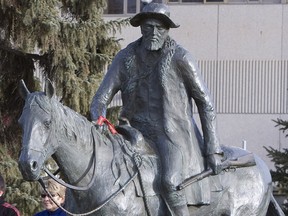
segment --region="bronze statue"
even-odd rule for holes
[[[179,27],[170,19],[168,7],[164,4],[150,3],[144,7],[142,12],[134,16],[130,21],[133,26],[141,28],[142,37],[119,52],[113,61],[101,85],[93,98],[91,109],[92,122],[65,106],[55,99],[55,91],[51,82],[47,79],[44,92],[30,92],[23,81],[20,82],[20,94],[25,100],[25,106],[19,121],[23,129],[23,145],[19,159],[19,167],[24,179],[31,181],[37,180],[42,183],[41,172],[44,171],[52,178],[68,188],[65,207],[68,214],[134,216],[160,216],[175,215],[218,216],[222,215],[237,216],[247,215],[252,216],[284,215],[272,194],[272,185],[269,169],[259,157],[240,148],[220,146],[216,133],[215,112],[211,98],[199,74],[199,69],[188,51],[179,45],[168,35],[169,29]],[[116,132],[106,118],[106,110],[113,97],[120,90],[122,94],[123,108],[119,118],[119,125]],[[58,165],[63,178],[67,182],[57,179],[44,165],[51,155]],[[191,100],[194,100],[200,116],[203,138],[193,119]],[[112,131],[103,132],[102,122],[106,122]]]
[[[65,201],[65,209],[71,216],[77,213],[81,215],[110,216],[165,216],[170,215],[169,210],[161,194],[161,182],[159,181],[161,173],[161,167],[157,156],[149,146],[147,142],[139,137],[131,142],[120,134],[112,134],[108,131],[104,134],[100,133],[90,121],[57,101],[52,84],[47,80],[45,92],[32,92],[31,94],[22,80],[20,87],[20,92],[25,101],[25,105],[19,121],[23,129],[23,135],[21,153],[19,159],[19,167],[24,179],[31,181],[37,180],[43,185],[41,174],[43,170],[52,178],[68,188]],[[225,169],[220,175],[210,175],[213,171],[208,170],[189,178],[178,186],[177,190],[187,190],[187,201],[191,193],[199,191],[192,191],[188,188],[194,184],[205,187],[207,197],[211,198],[209,205],[189,205],[189,214],[197,216],[218,216],[222,215],[237,216],[247,215],[256,216],[284,215],[272,194],[273,189],[269,170],[263,161],[258,157],[240,148],[221,146],[226,159],[223,164]],[[55,176],[44,166],[51,155],[57,163],[64,182]],[[125,132],[126,125],[119,127],[118,131]],[[208,186],[202,181],[209,181]]]
[[[91,116],[95,123],[100,116],[105,116],[107,107],[115,94],[120,90],[122,94],[123,107],[120,117],[120,123],[128,124],[140,131],[143,135],[153,143],[160,157],[162,169],[162,178],[163,192],[167,202],[175,215],[188,215],[187,202],[184,191],[177,191],[176,187],[187,178],[203,171],[210,166],[216,175],[221,169],[221,158],[222,153],[216,133],[215,114],[215,109],[208,91],[201,77],[196,63],[188,51],[179,45],[168,35],[169,29],[180,27],[170,19],[168,5],[156,3],[149,3],[144,7],[142,12],[134,16],[130,21],[132,26],[141,28],[142,37],[119,52],[113,61],[101,85],[93,99],[91,107]],[[195,183],[192,190],[196,190],[190,199],[189,204],[209,204],[209,200],[206,196],[201,186]],[[193,119],[192,98],[197,106],[202,124],[203,138],[201,136]]]

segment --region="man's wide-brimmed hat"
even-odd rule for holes
[[[143,20],[151,18],[159,20],[163,22],[167,27],[172,28],[177,28],[180,26],[179,25],[174,23],[170,18],[170,12],[168,6],[164,4],[160,3],[150,3],[146,5],[145,5],[142,11],[131,18],[130,23],[132,26],[136,27],[140,26]]]

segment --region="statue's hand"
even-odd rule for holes
[[[223,158],[221,154],[212,154],[208,156],[208,164],[212,169],[214,173],[215,174],[219,174],[222,170],[222,158]]]
[[[105,124],[100,125],[99,126],[98,121],[92,121],[92,122],[94,125],[97,131],[98,131],[102,134],[106,133],[108,129],[107,125]]]

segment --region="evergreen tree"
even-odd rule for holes
[[[273,182],[275,182],[279,193],[288,196],[288,149],[284,147],[283,151],[280,151],[271,147],[268,148],[264,147],[267,151],[269,156],[274,164],[276,171],[272,170],[270,171],[271,173]],[[282,133],[287,133],[285,137],[288,137],[288,121],[279,119],[273,121],[276,123],[276,127],[280,127],[279,130],[284,132]],[[288,214],[288,203],[286,202],[282,206],[285,213]]]
[[[20,79],[24,79],[30,90],[41,90],[41,86],[39,81],[35,80],[33,73],[36,66],[42,75],[51,79],[56,84],[57,94],[63,103],[78,112],[88,117],[90,103],[93,95],[98,87],[104,71],[116,53],[120,48],[119,41],[113,37],[116,31],[121,30],[121,26],[128,25],[128,19],[105,22],[102,17],[106,4],[106,0],[40,0],[36,1],[32,0],[0,0],[0,108],[0,127],[1,129],[0,142],[13,139],[19,135],[19,129],[17,129],[17,120],[23,107],[23,101],[19,98],[17,87]]]
[[[281,193],[284,193],[288,195],[288,149],[283,148],[283,151],[280,151],[271,147],[267,148],[265,147],[272,162],[274,162],[275,167],[275,171],[272,170],[271,173],[273,181],[273,182],[277,182],[278,186],[281,191]],[[287,121],[279,119],[273,121],[276,123],[276,127],[280,127],[280,130],[284,132],[283,133],[287,132],[286,137],[288,137],[288,121]]]
[[[17,161],[21,143],[21,131],[17,121],[23,108],[24,102],[20,97],[17,90],[19,81],[23,78],[30,91],[42,90],[41,83],[41,78],[48,78],[53,81],[62,103],[88,117],[90,104],[93,95],[98,87],[107,66],[120,48],[119,41],[114,37],[115,31],[120,31],[122,26],[128,25],[128,19],[105,22],[102,16],[107,3],[105,0],[0,0],[0,154],[0,173],[5,174],[8,190],[5,198],[12,203],[16,203],[23,216],[32,215],[41,208],[37,183],[29,183],[24,181],[17,167]],[[35,70],[41,75],[38,81],[34,76]]]
[[[274,172],[272,169],[271,173],[273,181],[277,183],[277,187],[279,188],[279,192],[288,196],[288,149],[284,147],[283,151],[280,151],[271,147],[267,148],[265,147],[268,153],[268,155],[274,163],[276,169]],[[288,137],[288,121],[278,119],[273,122],[276,122],[276,126],[281,128],[280,129],[283,133],[287,132],[286,137]]]

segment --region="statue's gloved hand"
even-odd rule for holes
[[[99,124],[99,120],[95,121],[92,121],[92,122],[95,126],[96,130],[100,132],[102,134],[106,133],[108,130],[108,126],[107,125],[102,123],[103,124]]]
[[[108,128],[109,130],[112,134],[117,134],[117,132],[113,124],[109,122],[110,121],[103,116],[99,116],[99,117],[96,122],[94,121],[92,121],[92,122],[95,126],[98,131],[103,134],[104,133],[108,132]]]
[[[219,174],[222,170],[222,160],[223,156],[220,154],[218,154],[214,153],[216,154],[212,154],[208,156],[208,163],[209,167],[213,169],[214,174]]]

